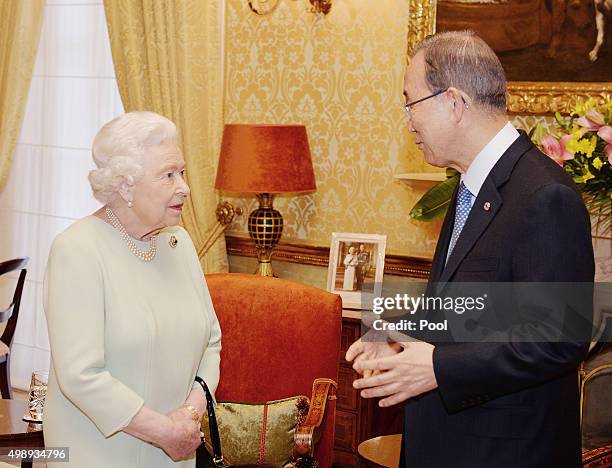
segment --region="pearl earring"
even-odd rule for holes
[[[132,201],[128,201],[127,206],[128,204],[128,208],[132,208],[133,204],[132,205]]]

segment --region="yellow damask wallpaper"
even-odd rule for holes
[[[226,5],[224,122],[229,123],[301,123],[307,125],[318,189],[315,194],[275,199],[275,206],[285,217],[283,240],[314,245],[329,245],[332,231],[388,234],[387,252],[422,257],[432,257],[440,223],[421,223],[410,220],[407,213],[423,193],[394,180],[394,174],[427,170],[408,130],[402,104],[403,75],[406,62],[406,42],[409,4],[404,0],[336,0],[328,16],[318,16],[308,11],[306,0],[281,0],[277,9],[269,15],[259,16],[251,12],[246,0],[227,0]],[[231,200],[246,212],[228,230],[229,235],[246,236],[246,217],[256,205],[255,199],[237,198]]]

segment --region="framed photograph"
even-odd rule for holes
[[[354,309],[370,309],[374,296],[381,296],[382,290],[386,242],[386,235],[350,233],[339,233],[333,232],[329,260],[327,290],[340,295],[343,302],[343,308]]]
[[[463,29],[473,29],[492,47],[499,56],[508,78],[508,110],[518,114],[568,113],[577,100],[596,99],[602,103],[612,98],[612,49],[610,41],[600,40],[600,31],[605,25],[605,21],[598,20],[598,6],[591,0],[467,0],[410,0],[411,13],[408,28],[409,50],[427,35],[435,31]]]

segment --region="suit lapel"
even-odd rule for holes
[[[485,181],[471,209],[467,220],[452,252],[440,277],[440,282],[446,282],[454,273],[464,258],[485,230],[498,211],[502,204],[503,200],[491,178],[489,176]],[[488,203],[489,209],[484,208],[484,203]]]
[[[516,163],[525,152],[533,145],[525,133],[520,130],[520,136],[505,152],[486,178],[475,201],[459,238],[449,258],[439,277],[438,282],[445,283],[450,279],[474,245],[484,232],[503,204],[503,199],[498,190],[509,178]],[[448,239],[444,239],[443,249],[436,251],[436,265],[442,262],[443,266],[450,239],[448,235]],[[449,230],[452,231],[456,201],[456,193],[453,199],[452,222]]]

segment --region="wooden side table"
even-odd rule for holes
[[[42,429],[42,425],[25,422],[21,419],[27,411],[27,401],[10,399],[0,399],[0,453],[6,453],[6,448],[21,448],[25,449],[30,448],[44,448],[44,441]],[[22,461],[21,468],[32,468],[32,461]]]
[[[402,436],[401,434],[395,434],[393,435],[380,436],[361,442],[358,447],[358,452],[360,456],[371,464],[371,466],[391,468],[398,468],[399,464]]]

